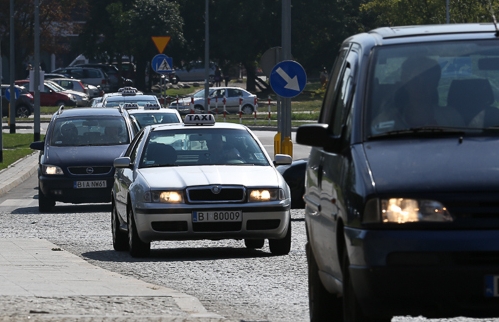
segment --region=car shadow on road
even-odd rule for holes
[[[111,212],[111,204],[58,204],[48,212],[44,213],[51,213],[55,214],[60,213],[86,213]],[[44,214],[39,211],[38,206],[32,206],[30,207],[20,207],[15,209],[10,213],[15,214],[21,214],[25,215],[30,214]]]
[[[264,249],[249,249],[242,247],[225,247],[203,248],[186,247],[178,248],[152,248],[149,256],[144,258],[134,258],[130,256],[128,252],[117,252],[113,250],[106,250],[84,253],[80,255],[90,260],[106,262],[169,262],[204,261],[257,258],[272,257],[273,255]]]

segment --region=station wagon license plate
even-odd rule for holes
[[[74,183],[74,187],[75,189],[94,188],[106,188],[107,186],[107,181],[105,180],[96,180],[92,181],[75,181]]]
[[[192,214],[192,221],[197,223],[204,222],[242,222],[242,211],[194,211]]]
[[[499,275],[486,275],[485,278],[485,297],[499,297]]]

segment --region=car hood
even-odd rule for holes
[[[111,146],[89,146],[67,147],[59,147],[51,146],[47,148],[45,155],[45,164],[60,165],[66,166],[71,165],[71,166],[88,165],[92,166],[101,165],[113,165],[114,159],[120,156],[124,150],[129,146],[127,145],[113,145]]]
[[[173,188],[182,189],[188,186],[197,186],[217,184],[218,185],[243,185],[247,187],[274,187],[283,185],[283,180],[279,173],[272,166],[239,166],[197,166],[145,168],[138,170],[151,188]]]
[[[379,193],[395,193],[419,191],[424,192],[450,192],[499,190],[499,143],[499,138],[483,137],[464,137],[462,142],[457,138],[443,138],[400,140],[388,140],[365,143],[364,149],[375,190]]]

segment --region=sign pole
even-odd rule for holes
[[[291,50],[291,0],[282,0],[282,60],[284,61],[292,59]],[[282,121],[281,152],[293,156],[293,146],[291,140],[291,98],[283,98],[282,105]]]

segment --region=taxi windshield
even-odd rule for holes
[[[52,131],[51,146],[89,146],[112,145],[121,145],[130,143],[125,120],[121,117],[107,117],[103,116],[98,118],[94,117],[85,117],[63,118],[56,120]]]
[[[259,145],[248,131],[241,129],[225,129],[203,128],[198,127],[194,128],[185,127],[178,129],[156,130],[151,132],[141,160],[140,167],[171,166],[228,165],[245,165],[268,166],[269,162],[265,154]]]
[[[365,106],[365,125],[367,136],[372,137],[413,133],[426,133],[431,132],[436,135],[457,131],[479,132],[486,129],[499,127],[499,105],[497,99],[499,95],[499,49],[495,40],[483,40],[469,41],[446,42],[435,42],[419,44],[409,44],[378,47],[374,52],[368,84],[368,95]]]

